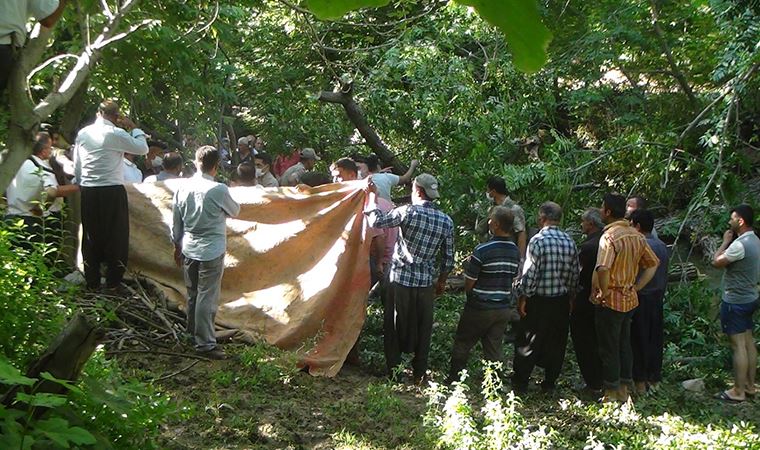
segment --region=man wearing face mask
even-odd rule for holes
[[[279,187],[279,184],[276,178],[271,174],[272,159],[270,155],[266,153],[260,153],[255,156],[254,160],[256,169],[256,178],[258,185],[266,188],[271,187]]]
[[[162,169],[164,152],[166,151],[167,145],[161,142],[155,141],[148,141],[149,152],[146,156],[141,169],[143,173],[143,179],[150,176],[159,174]]]
[[[509,197],[504,179],[499,177],[491,177],[487,180],[486,197],[491,204],[508,208],[514,214],[513,230],[511,230],[512,237],[518,248],[521,262],[525,259],[527,244],[527,232],[525,224],[525,215],[523,209]],[[477,234],[482,240],[486,240],[488,236],[488,218],[476,222],[475,230]]]

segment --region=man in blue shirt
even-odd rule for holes
[[[198,171],[193,177],[184,181],[174,193],[172,238],[175,248],[174,256],[178,266],[183,265],[185,282],[188,293],[187,316],[187,330],[194,338],[196,351],[211,359],[223,359],[227,356],[217,347],[214,324],[224,267],[224,258],[226,251],[226,217],[237,217],[241,207],[232,198],[226,185],[214,181],[220,162],[220,154],[213,146],[202,146],[196,152],[195,161]]]
[[[399,234],[394,248],[389,275],[390,283],[384,303],[384,347],[387,367],[392,378],[396,378],[393,372],[401,362],[401,353],[413,353],[413,374],[415,383],[422,383],[426,376],[432,331],[434,297],[443,293],[447,277],[454,264],[453,221],[449,216],[439,210],[431,201],[439,197],[437,180],[431,174],[421,174],[414,179],[412,190],[412,204],[400,206],[386,213],[380,210],[376,203],[377,187],[370,181],[367,188],[368,198],[365,210],[369,226],[377,228],[399,227]],[[439,266],[435,261],[440,251],[442,258]],[[433,287],[436,271],[439,275]]]
[[[631,225],[644,235],[648,244],[660,261],[654,276],[648,284],[638,292],[639,305],[634,311],[631,323],[631,339],[633,358],[632,375],[637,393],[645,393],[650,387],[654,387],[661,381],[664,338],[663,301],[667,285],[669,252],[667,246],[651,233],[654,227],[654,216],[649,210],[637,209],[630,214]]]
[[[477,342],[481,341],[485,361],[503,361],[502,343],[505,330],[511,318],[516,314],[512,289],[513,280],[517,276],[520,257],[519,249],[512,240],[511,232],[514,225],[514,214],[505,206],[494,206],[489,213],[488,227],[492,237],[488,242],[478,245],[465,264],[465,288],[467,300],[458,325],[453,346],[448,381],[453,382],[459,377],[459,373],[466,365],[471,349]]]

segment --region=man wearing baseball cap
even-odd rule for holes
[[[454,264],[453,220],[433,204],[432,200],[439,198],[438,182],[432,175],[424,173],[415,177],[412,188],[412,204],[398,207],[386,213],[382,212],[377,205],[377,188],[370,180],[367,188],[368,198],[365,210],[369,226],[377,228],[399,227],[399,233],[394,249],[390,270],[388,292],[384,300],[384,346],[387,368],[392,379],[397,378],[395,371],[401,362],[401,353],[414,353],[412,362],[414,382],[420,384],[426,379],[433,321],[433,306],[435,296],[443,293],[446,279]],[[440,264],[435,263],[439,251],[442,255]]]
[[[279,182],[280,186],[295,186],[301,183],[301,177],[307,172],[313,170],[314,167],[317,161],[321,159],[316,153],[313,148],[305,148],[300,151],[300,162],[292,166],[285,171],[280,178]]]

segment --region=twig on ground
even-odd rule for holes
[[[177,375],[178,375],[187,371],[196,365],[200,362],[200,360],[196,360],[191,363],[187,366],[179,370],[160,377],[154,379],[149,382],[153,383],[165,380]]]

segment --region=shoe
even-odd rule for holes
[[[224,351],[218,348],[215,348],[209,351],[200,351],[196,353],[200,356],[213,360],[224,360],[229,358]]]
[[[722,401],[727,403],[734,404],[742,403],[746,400],[742,399],[737,399],[730,397],[726,391],[721,391],[721,392],[715,395],[714,398]]]

